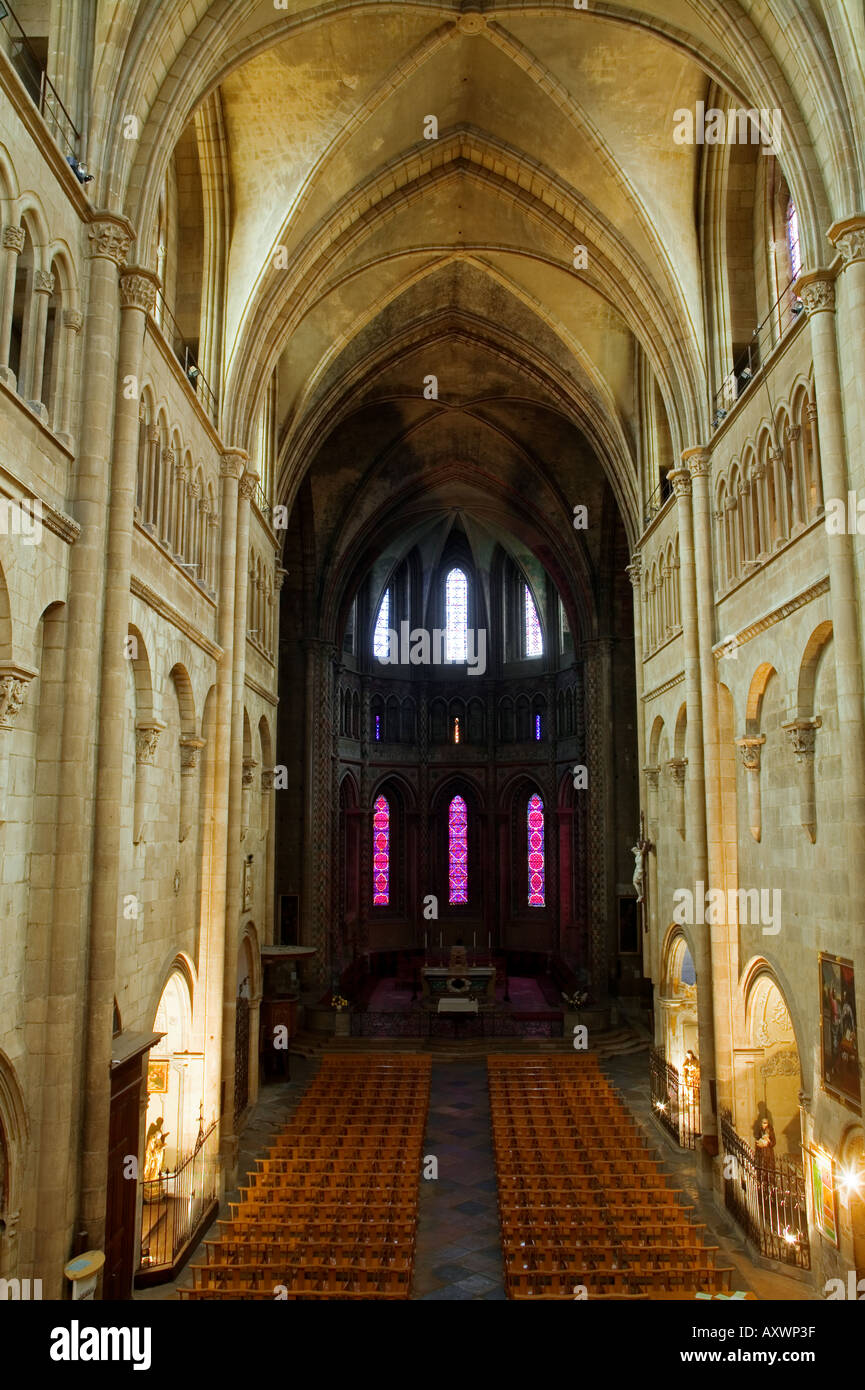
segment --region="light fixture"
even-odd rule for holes
[[[839,1177],[839,1185],[844,1191],[844,1196],[848,1197],[852,1194],[858,1195],[861,1191],[863,1179],[863,1175],[862,1171],[847,1167],[843,1169]]]
[[[69,155],[66,160],[67,163],[82,185],[94,180],[93,177],[74,155]]]

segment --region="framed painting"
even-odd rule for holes
[[[147,1094],[167,1094],[168,1090],[169,1070],[169,1060],[150,1060],[148,1064],[147,1079]]]
[[[823,1088],[859,1111],[860,1107],[860,1088],[854,972],[852,962],[822,953],[819,958],[821,1006],[821,1077]]]
[[[838,1239],[835,1209],[834,1175],[832,1159],[821,1151],[808,1149],[812,1209],[814,1222],[824,1237],[837,1247]]]

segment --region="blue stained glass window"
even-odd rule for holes
[[[541,715],[536,713],[535,720],[535,741],[541,741],[542,735]]]
[[[527,658],[539,657],[543,655],[543,638],[536,607],[529,588],[527,584],[524,589],[525,605],[525,654]]]
[[[467,662],[468,583],[465,573],[456,567],[447,574],[445,589],[446,662]]]
[[[545,907],[545,864],[544,841],[544,809],[542,799],[535,793],[529,800],[527,814],[528,850],[528,906]]]
[[[389,645],[390,611],[390,591],[386,590],[382,599],[375,627],[373,648],[375,657],[380,660],[385,660],[390,656]]]
[[[381,741],[381,714],[375,714],[375,741]]]
[[[449,904],[468,904],[467,843],[467,807],[463,797],[457,796],[452,799],[449,808],[448,830],[449,834]]]
[[[373,868],[373,905],[384,906],[389,905],[389,804],[384,796],[380,796],[374,803],[373,834],[373,849],[374,853]]]

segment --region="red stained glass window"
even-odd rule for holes
[[[468,904],[468,882],[467,807],[463,798],[457,796],[450,802],[448,827],[449,831],[449,904]]]
[[[373,904],[379,906],[389,905],[389,857],[390,853],[389,834],[389,804],[384,796],[379,796],[374,804],[373,833],[373,885],[374,889]]]
[[[535,793],[528,802],[527,822],[528,842],[528,906],[545,907],[545,864],[544,841],[544,809],[542,799]]]

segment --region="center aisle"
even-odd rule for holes
[[[438,1178],[421,1178],[412,1298],[426,1301],[501,1300],[505,1298],[503,1264],[492,1141],[486,1061],[475,1063],[456,1062],[432,1065],[429,1112],[423,1154],[437,1158]]]

